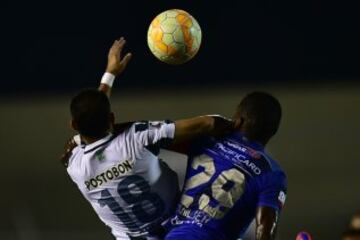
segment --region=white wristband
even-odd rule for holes
[[[112,87],[113,84],[115,79],[115,75],[111,74],[112,73],[105,72],[103,76],[102,75],[101,83],[104,84],[109,85],[107,86]]]

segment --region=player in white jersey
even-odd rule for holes
[[[131,57],[130,53],[121,60],[120,53],[126,41],[122,38],[115,42],[109,52],[107,69],[101,82],[99,90],[87,90],[83,91],[73,98],[70,106],[72,118],[71,125],[80,134],[70,142],[62,159],[69,175],[84,196],[90,203],[99,217],[111,230],[116,239],[154,239],[161,238],[161,223],[166,220],[177,202],[178,190],[177,176],[168,166],[157,157],[160,147],[166,147],[173,141],[180,142],[189,140],[200,135],[222,133],[232,130],[233,123],[222,118],[211,116],[204,116],[172,122],[168,121],[160,121],[156,122],[144,121],[118,125],[114,125],[114,115],[111,111],[110,104],[108,99],[115,76],[119,75],[125,68]]]

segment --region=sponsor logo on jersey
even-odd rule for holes
[[[95,176],[96,177],[91,178],[87,181],[83,182],[88,190],[94,189],[102,185],[107,182],[117,178],[120,176],[126,175],[127,173],[133,169],[133,162],[132,162],[128,160],[125,161],[120,163]]]
[[[260,175],[262,172],[261,168],[257,166],[254,162],[248,159],[249,158],[248,156],[241,153],[235,151],[225,145],[221,143],[217,143],[215,146],[221,151],[220,153],[222,157],[229,160],[233,162],[238,166],[240,167],[245,165],[247,168],[247,170],[251,170],[252,174]],[[239,147],[241,148],[246,151],[248,151],[240,146]]]
[[[278,198],[279,202],[280,202],[282,208],[284,205],[286,200],[286,196],[285,192],[281,191],[280,192]]]
[[[260,154],[255,150],[247,146],[241,145],[238,144],[230,141],[226,141],[225,144],[242,152],[248,154],[255,159],[259,159],[261,158],[261,154]]]
[[[241,164],[242,163],[252,170],[252,172],[256,174],[256,175],[260,175],[262,171],[261,170],[258,166],[249,160],[240,160]]]
[[[203,225],[208,223],[208,222],[213,218],[206,213],[200,210],[197,210],[193,211],[190,209],[181,206],[179,210],[178,210],[180,215],[185,218],[180,219],[178,218],[180,217],[176,216],[170,220],[172,225],[190,224],[194,224],[200,227],[204,226]]]
[[[105,158],[104,154],[103,153],[104,149],[101,150],[96,152],[95,155],[96,157],[100,162],[104,160]]]

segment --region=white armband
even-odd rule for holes
[[[113,84],[115,79],[115,75],[111,74],[112,73],[105,72],[103,76],[102,75],[101,83],[104,84],[109,85],[107,86],[112,87]]]

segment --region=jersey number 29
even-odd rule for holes
[[[199,197],[197,202],[199,209],[205,212],[216,219],[222,218],[226,213],[228,209],[230,209],[241,196],[244,190],[245,176],[240,171],[235,168],[231,168],[223,171],[211,182],[211,194],[209,195],[204,193]],[[188,208],[194,203],[194,197],[190,196],[189,192],[193,189],[198,187],[204,184],[208,184],[216,172],[214,161],[210,156],[203,154],[193,159],[191,167],[195,170],[199,170],[201,166],[204,170],[189,178],[185,184],[184,192],[181,201],[182,205]],[[218,204],[215,207],[210,205],[210,198],[215,199]]]

